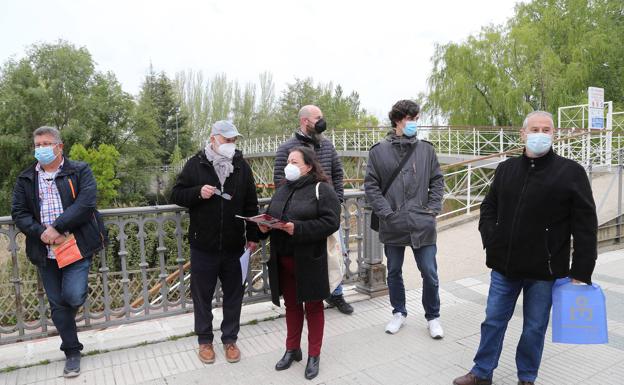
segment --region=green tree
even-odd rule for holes
[[[343,129],[366,125],[372,121],[377,121],[360,108],[359,94],[355,91],[345,97],[342,87],[338,85],[334,86],[332,82],[325,84],[320,83],[315,86],[312,78],[302,79],[296,79],[294,83],[288,84],[279,99],[277,115],[278,123],[284,132],[290,132],[293,128],[298,126],[298,113],[301,107],[310,104],[316,105],[322,110],[329,129]]]
[[[560,106],[587,103],[587,86],[605,87],[605,99],[621,103],[624,99],[624,50],[622,14],[622,1],[609,0],[535,0],[516,5],[514,16],[504,25],[484,27],[477,36],[470,36],[464,42],[438,45],[432,58],[433,69],[428,81],[427,112],[444,118],[451,124],[519,125],[527,112],[536,109],[546,110],[555,113]]]
[[[66,151],[70,153],[73,143],[89,144],[90,140],[97,144],[109,141],[116,144],[116,139],[126,130],[125,126],[133,108],[131,98],[123,93],[113,74],[102,74],[95,71],[91,56],[85,47],[77,47],[63,40],[55,43],[37,44],[29,47],[24,58],[17,60],[9,59],[0,69],[0,152],[7,161],[6,166],[0,169],[0,214],[8,214],[10,210],[11,191],[18,173],[34,161],[32,150],[32,131],[43,125],[57,126],[61,131]]]
[[[233,114],[233,121],[239,132],[249,138],[254,130],[253,126],[254,122],[256,99],[256,86],[252,83],[247,83],[243,92],[236,84],[235,91]]]
[[[165,164],[170,159],[176,145],[178,145],[183,155],[187,155],[194,150],[191,131],[187,126],[187,114],[185,109],[181,108],[181,100],[172,81],[162,72],[158,74],[154,73],[153,69],[150,70],[142,86],[138,104],[143,106],[143,112],[150,114],[144,118],[150,118],[155,121],[159,128],[159,132],[157,136],[159,147],[162,151],[159,156],[161,164]]]
[[[118,195],[117,187],[121,184],[120,180],[116,178],[116,168],[120,155],[113,145],[100,144],[97,149],[93,148],[87,150],[82,144],[75,144],[72,148],[70,154],[70,158],[83,161],[89,164],[97,183],[97,195],[99,207],[109,207]]]

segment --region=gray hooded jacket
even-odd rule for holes
[[[364,185],[367,200],[380,220],[379,236],[382,243],[395,246],[410,246],[417,248],[436,243],[436,216],[441,212],[444,187],[443,177],[434,147],[431,143],[415,138],[399,137],[392,133],[370,149]],[[411,146],[417,146],[384,196],[382,192],[400,161]]]

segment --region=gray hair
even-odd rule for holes
[[[33,132],[33,138],[37,136],[45,135],[49,135],[53,137],[56,143],[62,143],[60,132],[57,128],[49,126],[42,126],[38,128]]]
[[[553,115],[550,113],[546,111],[536,110],[537,111],[530,112],[525,118],[523,122],[522,129],[526,129],[528,125],[528,121],[530,117],[537,116],[541,116],[546,117],[550,119],[552,124],[552,128],[554,129],[554,122]]]

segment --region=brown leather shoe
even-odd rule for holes
[[[475,375],[470,372],[465,375],[457,378],[453,380],[453,385],[491,385],[493,380],[489,379],[484,379],[476,377]]]
[[[225,357],[228,362],[233,363],[240,361],[241,356],[241,352],[240,351],[236,345],[236,343],[225,343],[224,346],[225,353]]]
[[[215,362],[215,353],[212,344],[200,344],[199,347],[198,358],[199,356],[200,361],[206,364],[211,364]]]

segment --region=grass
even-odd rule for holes
[[[46,365],[50,363],[50,362],[51,361],[46,359],[32,364],[20,366],[10,366],[0,369],[0,373],[7,373],[12,372],[19,369],[34,367],[35,366]]]

